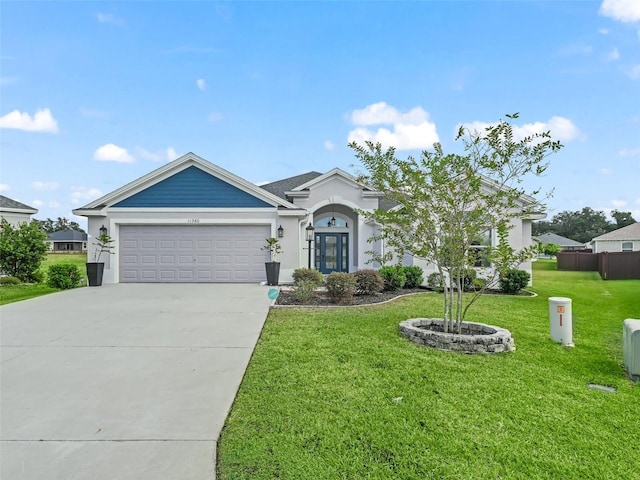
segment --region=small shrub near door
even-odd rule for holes
[[[296,302],[303,304],[308,303],[314,298],[316,294],[316,290],[317,286],[315,282],[308,280],[301,280],[295,284],[293,292],[293,296]]]
[[[324,280],[322,275],[319,271],[315,269],[303,268],[299,268],[294,271],[292,276],[295,284],[297,285],[304,281],[311,282],[316,286],[320,286]]]
[[[364,269],[353,273],[356,280],[356,293],[363,295],[373,295],[381,292],[384,288],[384,280],[377,270],[370,269]]]
[[[404,268],[400,265],[396,265],[392,266],[385,266],[380,268],[379,272],[384,280],[385,286],[385,290],[394,291],[403,288],[406,282],[406,276],[404,272]]]
[[[530,274],[524,270],[512,269],[500,276],[500,290],[504,293],[513,294],[517,293],[525,287],[526,287],[530,279]]]
[[[47,271],[47,285],[53,288],[63,289],[69,289],[77,287],[79,285],[82,278],[82,274],[77,266],[73,264],[63,263],[50,265]]]
[[[347,303],[353,296],[356,290],[356,279],[354,275],[348,273],[338,272],[333,272],[326,277],[326,285],[327,291],[333,303]]]

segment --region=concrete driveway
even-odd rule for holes
[[[76,289],[0,307],[1,382],[0,423],[0,479],[91,479],[95,480],[132,479],[215,479],[215,445],[260,333],[270,305],[266,287],[256,285],[202,284],[120,284]]]

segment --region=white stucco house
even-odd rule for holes
[[[640,251],[640,222],[635,223],[618,229],[596,237],[591,240],[591,245],[594,253],[609,252],[625,252]]]
[[[0,218],[5,220],[13,226],[17,226],[22,223],[31,221],[31,216],[37,213],[39,210],[22,203],[2,195],[0,195]]]
[[[377,225],[358,214],[356,210],[371,210],[384,207],[383,194],[357,182],[353,176],[336,168],[325,173],[311,172],[259,186],[251,183],[193,154],[189,153],[74,211],[75,215],[88,217],[88,234],[96,238],[103,225],[115,240],[114,254],[105,259],[104,282],[260,282],[266,280],[264,263],[269,259],[267,252],[261,249],[267,237],[279,237],[283,252],[279,255],[281,283],[291,281],[294,269],[310,265],[325,273],[336,271],[352,272],[370,267],[368,250],[385,248],[380,244],[372,245],[366,241],[376,232]],[[531,245],[531,219],[515,221],[508,240],[517,249]],[[314,227],[310,256],[306,235],[309,224]],[[495,232],[489,232],[487,242],[496,243]],[[404,264],[421,263],[405,257]],[[520,267],[531,272],[531,266],[528,262]],[[89,245],[89,260],[93,255],[94,245]],[[429,273],[429,265],[421,265]]]

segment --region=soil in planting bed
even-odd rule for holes
[[[403,289],[395,291],[386,291],[373,295],[355,295],[347,301],[339,304],[333,303],[326,291],[318,291],[308,302],[302,303],[296,301],[293,292],[286,290],[281,290],[275,305],[306,306],[323,306],[366,305],[384,302],[403,295],[418,293],[426,293],[432,291],[424,288],[416,288],[414,289]]]

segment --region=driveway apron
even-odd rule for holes
[[[105,479],[215,479],[215,445],[264,323],[270,303],[265,286],[240,284],[115,284],[71,290],[0,307],[0,479]]]

